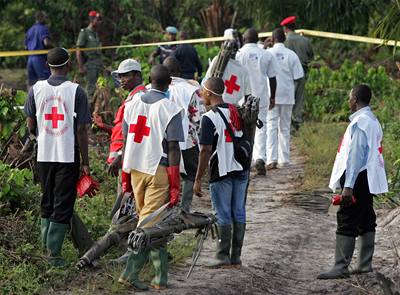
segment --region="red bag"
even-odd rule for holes
[[[100,190],[99,189],[99,183],[90,176],[85,174],[83,174],[78,181],[76,185],[76,187],[79,197],[81,198],[86,194],[90,197],[92,197],[96,195],[96,191]]]

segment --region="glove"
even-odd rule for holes
[[[341,205],[343,201],[343,199],[341,195],[334,195],[332,198],[332,205]],[[356,202],[356,200],[354,196],[352,196],[351,201],[351,205],[355,204]]]
[[[121,176],[121,182],[122,190],[124,193],[128,192],[132,192],[131,177],[129,173],[126,173],[122,171]]]
[[[175,165],[177,166],[173,166],[167,167],[167,171],[169,182],[169,194],[170,200],[169,207],[171,208],[175,206],[179,201],[180,187],[180,172],[179,165]]]
[[[85,174],[83,174],[78,181],[76,185],[76,188],[78,193],[80,197],[82,197],[86,194],[90,197],[92,197],[96,195],[96,191],[100,190],[99,189],[99,183],[90,176]]]

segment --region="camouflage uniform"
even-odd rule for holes
[[[88,51],[82,52],[84,60],[84,64],[86,68],[86,90],[91,107],[94,105],[93,96],[96,88],[96,84],[99,74],[102,69],[101,52],[99,49],[94,51]],[[82,48],[100,47],[101,43],[97,33],[88,26],[80,31],[76,45],[77,47]]]

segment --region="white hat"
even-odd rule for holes
[[[118,69],[118,70],[112,72],[113,75],[122,74],[127,73],[133,71],[137,71],[141,72],[141,64],[137,61],[133,59],[125,59],[119,64]]]

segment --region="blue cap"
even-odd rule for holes
[[[178,33],[178,29],[176,27],[172,26],[169,26],[166,28],[166,32],[172,34],[176,35]]]

